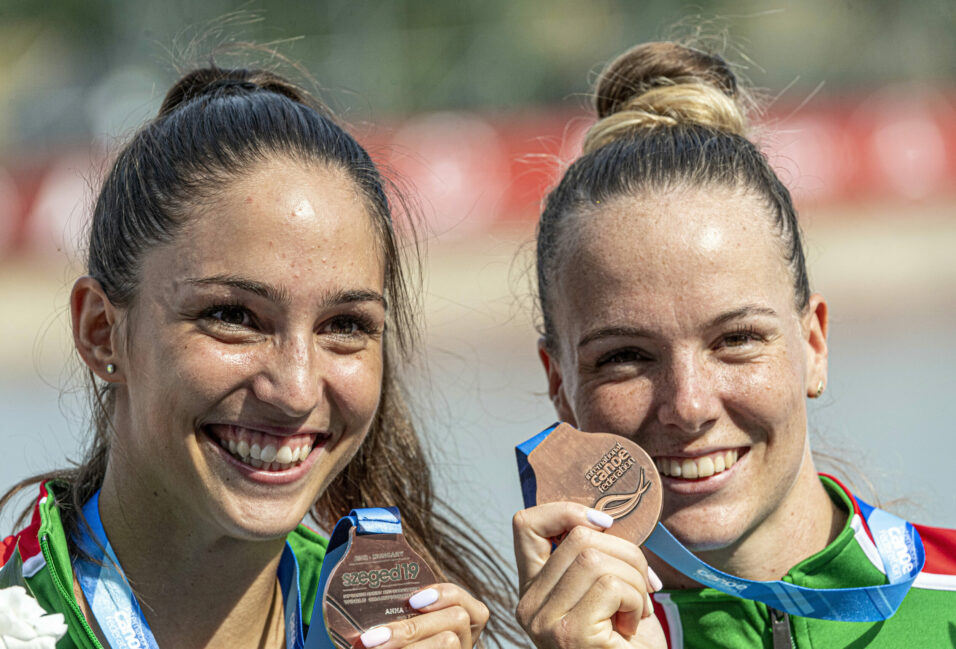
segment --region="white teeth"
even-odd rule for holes
[[[682,464],[681,469],[681,477],[688,479],[696,479],[698,476],[698,465],[693,459],[685,459]]]
[[[721,473],[729,469],[738,461],[739,453],[738,449],[734,449],[696,458],[673,458],[659,457],[654,459],[661,474],[667,476],[684,478],[690,480],[705,478]]]
[[[714,469],[714,473],[719,473],[724,471],[726,467],[725,459],[723,454],[719,454],[713,459]]]
[[[308,457],[312,449],[311,438],[299,435],[285,440],[254,431],[239,428],[239,433],[223,437],[217,437],[218,443],[240,461],[255,468],[270,471],[282,471],[290,469]]]
[[[283,446],[279,448],[279,449],[275,457],[276,461],[282,464],[289,464],[293,459],[293,453],[292,449],[287,446]]]

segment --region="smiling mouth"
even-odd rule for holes
[[[285,436],[278,436],[237,426],[216,424],[203,427],[207,434],[236,459],[242,463],[259,470],[276,472],[288,470],[297,466],[306,460],[317,442],[323,442],[329,438],[330,434],[308,433]]]
[[[696,480],[710,477],[730,469],[739,459],[741,454],[738,448],[724,451],[719,451],[698,457],[691,458],[681,457],[668,457],[664,456],[654,457],[654,461],[661,475],[688,480]]]

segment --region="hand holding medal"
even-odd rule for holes
[[[581,433],[565,423],[546,430],[518,447],[519,470],[527,508],[514,517],[514,534],[521,595],[517,612],[518,620],[539,646],[590,646],[596,637],[606,639],[605,646],[622,642],[638,647],[666,647],[663,631],[654,614],[649,593],[661,587],[659,580],[650,570],[639,546],[656,526],[662,507],[660,480],[651,458],[633,442],[613,435]]]
[[[487,607],[454,584],[436,584],[436,575],[404,538],[397,507],[357,509],[339,521],[332,533],[323,566],[306,649],[346,649],[357,646],[372,647],[405,647],[446,634],[453,634],[461,647],[472,647],[488,619]]]

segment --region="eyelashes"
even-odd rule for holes
[[[235,332],[250,330],[261,331],[262,327],[252,311],[240,301],[229,301],[208,306],[198,313],[197,318],[209,326],[226,331]],[[353,338],[367,336],[378,336],[382,334],[383,327],[376,318],[361,312],[352,312],[334,315],[318,325],[316,332],[333,335],[340,338]]]
[[[713,344],[711,348],[715,350],[719,349],[748,351],[751,345],[767,342],[768,337],[752,325],[742,325],[720,335]],[[612,350],[598,357],[594,363],[595,367],[599,368],[603,366],[610,365],[645,362],[654,360],[654,356],[642,348],[630,346]]]

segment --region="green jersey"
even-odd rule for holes
[[[742,599],[709,588],[662,591],[653,595],[656,614],[664,629],[669,649],[724,648],[769,648],[828,649],[849,647],[874,649],[909,647],[931,649],[956,647],[956,531],[914,524],[922,539],[926,555],[925,565],[895,615],[882,622],[840,622],[788,616],[761,603]],[[887,583],[880,558],[855,497],[834,478],[821,476],[831,498],[849,513],[847,525],[829,546],[793,567],[782,580],[810,588],[836,588],[874,585]]]

